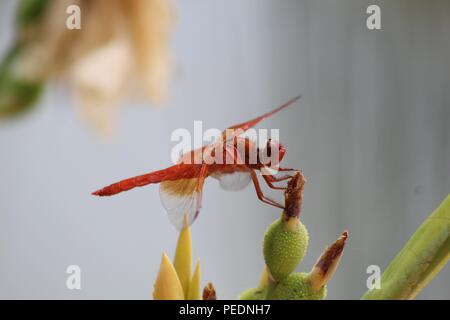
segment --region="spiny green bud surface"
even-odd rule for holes
[[[266,290],[265,289],[255,288],[251,288],[253,289],[249,289],[241,293],[239,297],[240,300],[264,300],[266,294]]]
[[[264,238],[263,249],[264,259],[272,277],[276,281],[281,281],[294,271],[302,260],[306,252],[308,244],[308,233],[306,227],[300,222],[298,218],[291,218],[287,220],[284,216],[282,218],[277,220],[271,224],[267,230]]]
[[[324,286],[318,291],[314,291],[311,286],[308,279],[308,274],[304,273],[295,273],[290,275],[278,284],[275,289],[273,293],[273,299],[278,300],[322,300],[326,298],[327,292],[326,286]]]

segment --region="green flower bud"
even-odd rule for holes
[[[304,273],[295,273],[290,275],[278,284],[275,289],[273,293],[272,298],[276,300],[322,300],[326,298],[327,292],[326,286],[324,286],[318,291],[313,290],[309,278],[308,274]]]
[[[267,289],[270,281],[269,276],[267,269],[267,267],[264,267],[263,271],[260,277],[260,281],[259,282],[258,287],[246,290],[239,295],[239,299],[242,300],[265,300],[267,293]]]
[[[299,170],[289,182],[285,194],[285,209],[280,219],[271,224],[266,232],[263,245],[263,250],[264,258],[272,279],[275,283],[282,280],[295,270],[298,265],[302,260],[306,252],[308,244],[308,233],[306,228],[299,220],[302,202],[304,185],[306,181],[302,174]]]
[[[271,275],[273,280],[277,281],[281,281],[294,271],[302,260],[307,250],[308,242],[308,233],[306,227],[302,224],[298,218],[286,218],[284,214],[283,217],[270,225],[265,234],[263,246],[263,251],[265,262]]]
[[[266,290],[264,287],[263,289],[259,288],[254,288],[246,290],[239,295],[239,299],[242,300],[264,300],[266,295]]]

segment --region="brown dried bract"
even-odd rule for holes
[[[214,287],[212,283],[208,283],[205,287],[203,291],[203,300],[217,300],[216,292]]]
[[[304,187],[306,180],[303,175],[302,171],[298,171],[292,179],[288,182],[288,186],[285,192],[285,214],[287,218],[291,218],[296,217],[297,219],[300,215],[302,203]]]
[[[323,274],[327,273],[334,262],[339,259],[343,251],[346,241],[348,237],[348,232],[344,231],[340,238],[335,241],[332,245],[328,247],[316,263],[315,266],[319,268]]]
[[[333,244],[326,248],[322,254],[317,261],[309,275],[310,282],[313,289],[317,291],[321,289],[327,283],[334,273],[336,269],[342,255],[346,242],[348,238],[348,231],[344,231],[340,237]]]

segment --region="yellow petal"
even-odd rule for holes
[[[136,60],[136,66],[139,71],[142,79],[138,84],[148,98],[155,103],[160,104],[166,100],[168,81],[170,76],[171,66],[170,48],[169,43],[174,17],[171,1],[165,0],[151,0],[129,1],[122,1],[126,11],[130,25],[130,34],[134,43]]]
[[[200,290],[201,282],[201,274],[200,263],[201,262],[197,261],[193,276],[189,285],[189,291],[187,297],[188,300],[201,300],[201,294]]]
[[[175,269],[177,273],[184,291],[185,296],[187,296],[189,291],[189,283],[191,279],[192,269],[192,243],[190,229],[189,224],[186,217],[185,225],[188,226],[183,229],[180,233],[175,254],[174,263]]]
[[[154,285],[153,298],[156,300],[183,300],[184,296],[183,289],[174,267],[166,253],[163,253],[162,259],[159,272],[156,280]]]

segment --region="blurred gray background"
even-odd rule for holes
[[[288,149],[284,165],[302,168],[308,178],[302,215],[311,237],[309,252],[298,270],[309,271],[322,249],[347,228],[351,234],[340,267],[329,285],[329,299],[357,299],[366,291],[367,265],[375,264],[384,269],[418,226],[450,191],[450,1],[371,1],[351,0],[271,1],[253,0],[237,1],[175,1],[177,21],[172,47],[176,60],[176,71],[172,81],[171,98],[165,110],[135,104],[122,110],[121,129],[116,140],[105,144],[81,122],[65,91],[58,85],[50,86],[36,111],[18,121],[0,123],[0,298],[60,298],[64,299],[119,298],[149,299],[163,249],[173,256],[178,232],[170,225],[160,202],[157,186],[150,186],[116,197],[101,200],[90,196],[90,192],[115,180],[162,168],[170,164],[171,132],[177,128],[193,128],[193,120],[203,120],[206,127],[222,128],[258,115],[303,92],[304,98],[300,104],[263,123],[260,127],[281,129],[281,139]],[[193,228],[194,257],[202,260],[203,282],[213,281],[220,298],[234,298],[245,289],[256,285],[263,265],[261,242],[265,229],[281,212],[258,201],[252,186],[239,193],[222,191],[216,181],[208,181],[205,187],[203,209]],[[0,4],[0,53],[4,53],[12,38],[15,0],[2,0]],[[448,265],[419,297],[425,299],[450,299],[450,269]],[[369,4],[379,4],[382,11],[382,31],[369,31],[366,27],[366,9]],[[78,264],[82,270],[82,291],[69,291],[66,287],[66,266]]]

